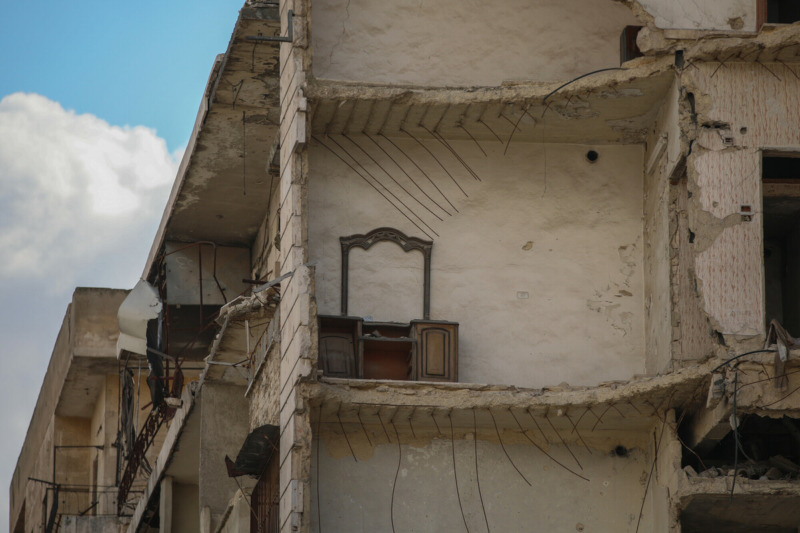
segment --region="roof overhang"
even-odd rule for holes
[[[312,130],[318,135],[359,134],[404,135],[404,130],[426,138],[435,133],[449,139],[474,139],[506,143],[510,141],[593,144],[642,143],[675,77],[671,58],[639,58],[620,69],[606,70],[566,83],[516,83],[490,88],[475,87],[437,88],[363,85],[317,80],[310,84],[306,95],[313,107]]]
[[[164,240],[191,242],[206,240],[225,245],[250,246],[265,215],[265,196],[269,193],[270,180],[267,170],[275,152],[274,142],[278,133],[280,107],[279,88],[279,43],[248,40],[248,36],[277,36],[280,32],[280,20],[277,6],[265,3],[263,7],[245,7],[241,11],[225,54],[217,57],[206,87],[193,130],[146,264],[143,277],[147,278]]]
[[[628,382],[613,382],[585,388],[563,387],[532,389],[495,385],[367,380],[324,378],[315,386],[303,386],[308,402],[320,410],[314,417],[315,422],[334,428],[350,428],[353,432],[363,431],[363,426],[378,426],[395,424],[412,425],[417,438],[450,437],[450,424],[459,432],[469,431],[498,432],[521,441],[528,430],[551,443],[579,440],[582,444],[605,443],[616,440],[644,446],[654,425],[661,423],[669,409],[690,410],[705,396],[710,374],[706,366],[685,369],[663,376],[636,378]]]

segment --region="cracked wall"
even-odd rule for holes
[[[471,142],[449,141],[482,181],[475,179],[441,146],[427,139],[427,147],[441,159],[463,192],[422,147],[406,137],[392,141],[423,168],[431,183],[384,139],[378,139],[404,166],[429,197],[417,190],[415,197],[440,215],[438,220],[392,183],[379,167],[384,167],[411,192],[414,185],[364,136],[351,137],[374,157],[374,163],[342,136],[329,136],[312,142],[310,152],[309,212],[309,259],[316,264],[316,297],[320,314],[340,314],[341,237],[391,225],[411,236],[427,236],[359,177],[363,167],[348,167],[321,144],[343,154],[333,142],[347,148],[364,166],[365,170],[387,184],[429,226],[414,221],[433,237],[431,318],[459,322],[459,381],[535,387],[563,382],[584,385],[629,377],[644,371],[642,176],[642,149],[640,145],[606,146],[512,143],[505,155],[501,143],[480,142],[486,157]],[[373,248],[371,278],[359,277],[363,271],[350,269],[350,301],[357,292],[363,305],[371,301],[371,316],[386,318],[395,308],[391,294],[417,290],[403,286],[395,274],[396,263]],[[585,158],[591,148],[600,154],[595,164]],[[430,201],[438,200],[449,216]],[[408,271],[415,265],[403,263]]]
[[[800,81],[790,65],[779,63],[757,63],[701,63],[683,72],[683,84],[694,94],[696,115],[696,134],[688,160],[689,193],[693,193],[688,214],[690,228],[695,234],[696,271],[705,308],[716,330],[727,336],[760,336],[764,334],[763,219],[761,205],[761,149],[800,150],[796,126],[800,119]],[[745,218],[740,214],[747,208],[752,209],[753,215]]]

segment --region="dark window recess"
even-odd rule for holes
[[[765,182],[776,180],[781,182],[789,180],[795,180],[800,184],[800,157],[763,156],[762,161],[762,177]]]
[[[735,456],[736,440],[731,430],[715,446],[704,453],[696,454],[684,448],[683,457],[683,466],[689,465],[702,477],[716,477],[728,475],[733,469],[736,462],[737,477],[747,479],[759,479],[767,474],[767,479],[800,480],[800,421],[786,416],[779,418],[762,417],[752,414],[739,413],[739,445],[738,462]]]
[[[319,316],[319,346],[320,366],[324,376],[348,378],[436,381],[457,381],[458,335],[458,324],[453,322],[417,320],[406,323],[365,322],[361,317],[332,316]]]
[[[622,31],[620,38],[620,64],[638,57],[644,56],[639,49],[636,40],[639,32],[642,28],[642,26],[626,26]]]
[[[776,533],[794,533],[800,520],[800,507],[793,493],[782,494],[759,489],[749,493],[740,487],[750,479],[750,488],[773,482],[797,481],[800,477],[800,421],[789,417],[775,418],[740,413],[738,459],[735,455],[736,440],[732,431],[706,452],[683,449],[683,462],[684,469],[691,478],[725,478],[730,489],[735,466],[737,480],[734,494],[699,493],[689,499],[680,512],[681,533],[705,533],[712,531],[739,533],[759,532]]]
[[[763,259],[764,263],[766,324],[774,319],[781,323],[792,335],[800,335],[800,158],[792,157],[777,157],[765,156],[762,161],[763,225]]]
[[[790,24],[800,20],[800,3],[796,0],[767,0],[767,4],[766,23],[777,23]]]

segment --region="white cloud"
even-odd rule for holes
[[[0,350],[0,396],[3,404],[17,407],[0,412],[0,427],[7,428],[0,444],[0,528],[8,521],[8,487],[54,341],[75,285],[104,286],[131,288],[140,275],[162,214],[183,150],[170,154],[164,141],[147,127],[116,127],[90,114],[79,115],[40,95],[16,93],[0,99],[0,281],[0,337],[6,340]]]
[[[4,259],[0,264],[0,277],[8,279],[46,279],[62,291],[79,281],[79,272],[115,269],[118,264],[126,274],[141,269],[177,169],[180,153],[170,153],[164,140],[158,137],[154,130],[141,126],[113,126],[93,115],[66,110],[58,103],[36,94],[15,93],[0,100],[0,245]],[[136,278],[124,277],[132,285]],[[118,274],[110,279],[120,279]]]

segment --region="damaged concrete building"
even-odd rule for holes
[[[283,0],[245,3],[225,54],[215,61],[191,139],[140,282],[119,306],[119,340],[101,353],[115,365],[81,363],[82,372],[105,376],[105,395],[75,400],[69,391],[71,370],[49,373],[11,486],[11,531],[245,532],[416,531],[795,532],[800,524],[800,340],[800,255],[800,25],[797,4],[788,0],[606,0],[466,2],[452,1]],[[73,505],[61,502],[78,480],[97,489]],[[64,446],[104,446],[71,461],[60,461]],[[98,417],[105,417],[103,439],[95,436]],[[113,503],[94,494],[111,488]]]

